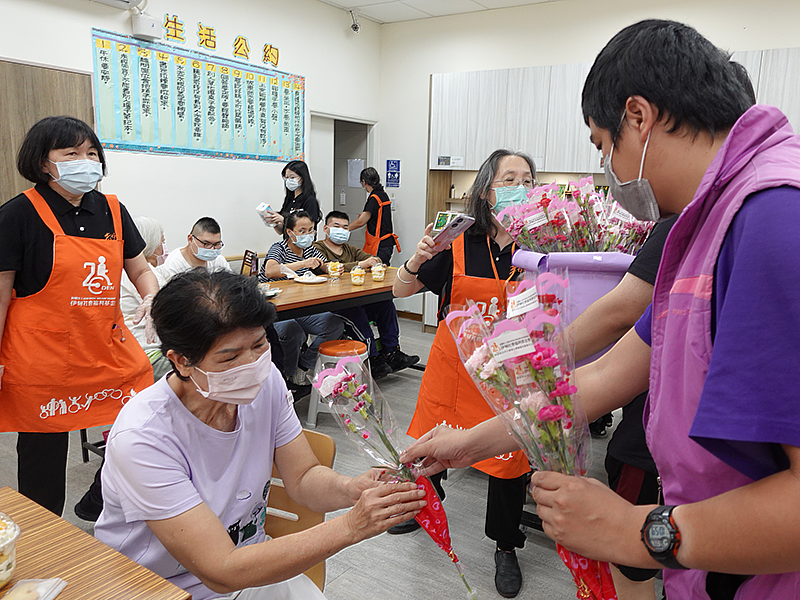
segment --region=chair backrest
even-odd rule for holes
[[[273,477],[268,499],[268,510],[264,526],[266,534],[274,538],[304,530],[324,522],[326,513],[317,513],[291,499],[283,486],[278,469],[273,467]],[[335,441],[329,435],[304,429],[304,434],[318,460],[323,466],[332,467],[336,451]],[[324,561],[308,569],[305,573],[322,591],[325,583],[325,563]],[[286,516],[282,516],[277,511],[282,511]]]
[[[243,257],[240,274],[248,276],[256,276],[258,273],[258,257],[256,252],[249,250],[245,250]]]

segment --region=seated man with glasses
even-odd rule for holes
[[[205,267],[210,271],[224,270],[231,271],[231,268],[226,260],[221,254],[221,250],[224,245],[221,238],[221,231],[218,222],[210,217],[203,217],[196,222],[187,237],[187,245],[177,250],[170,252],[163,265],[156,268],[157,274],[160,278],[162,285],[179,273],[185,272],[197,267]]]

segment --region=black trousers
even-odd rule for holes
[[[523,547],[526,539],[520,528],[520,524],[525,501],[527,478],[526,474],[517,478],[509,479],[501,479],[493,476],[489,477],[485,526],[485,535],[496,542],[500,550],[509,551]],[[442,477],[446,478],[446,470],[429,477],[441,499],[444,500],[444,491],[441,485]]]
[[[394,249],[394,242],[390,245],[381,245],[378,250],[377,255],[385,265],[389,266],[390,262]]]
[[[501,479],[493,476],[489,477],[485,526],[485,534],[491,539],[497,542],[497,546],[500,550],[509,551],[524,547],[526,537],[519,528],[525,501],[527,475],[512,479]]]
[[[18,488],[20,493],[58,515],[62,516],[66,492],[66,468],[69,433],[27,433],[19,432],[17,444],[18,464]]]

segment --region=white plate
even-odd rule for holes
[[[317,284],[326,282],[328,278],[317,276],[313,279],[300,276],[295,278],[294,281],[298,283],[311,284]]]

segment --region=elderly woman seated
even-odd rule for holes
[[[284,381],[272,363],[264,328],[275,319],[275,309],[258,290],[256,280],[229,273],[196,269],[173,278],[155,297],[152,311],[163,354],[173,363],[173,373],[131,399],[122,409],[110,433],[103,475],[105,506],[94,530],[97,538],[192,594],[193,598],[202,600],[245,589],[238,600],[321,598],[321,593],[302,572],[346,547],[380,533],[416,514],[426,504],[415,484],[383,484],[378,481],[377,469],[351,479],[319,464],[309,446],[288,398]],[[273,463],[278,467],[290,497],[316,511],[326,512],[352,506],[352,510],[305,531],[276,539],[266,539],[263,529]]]

